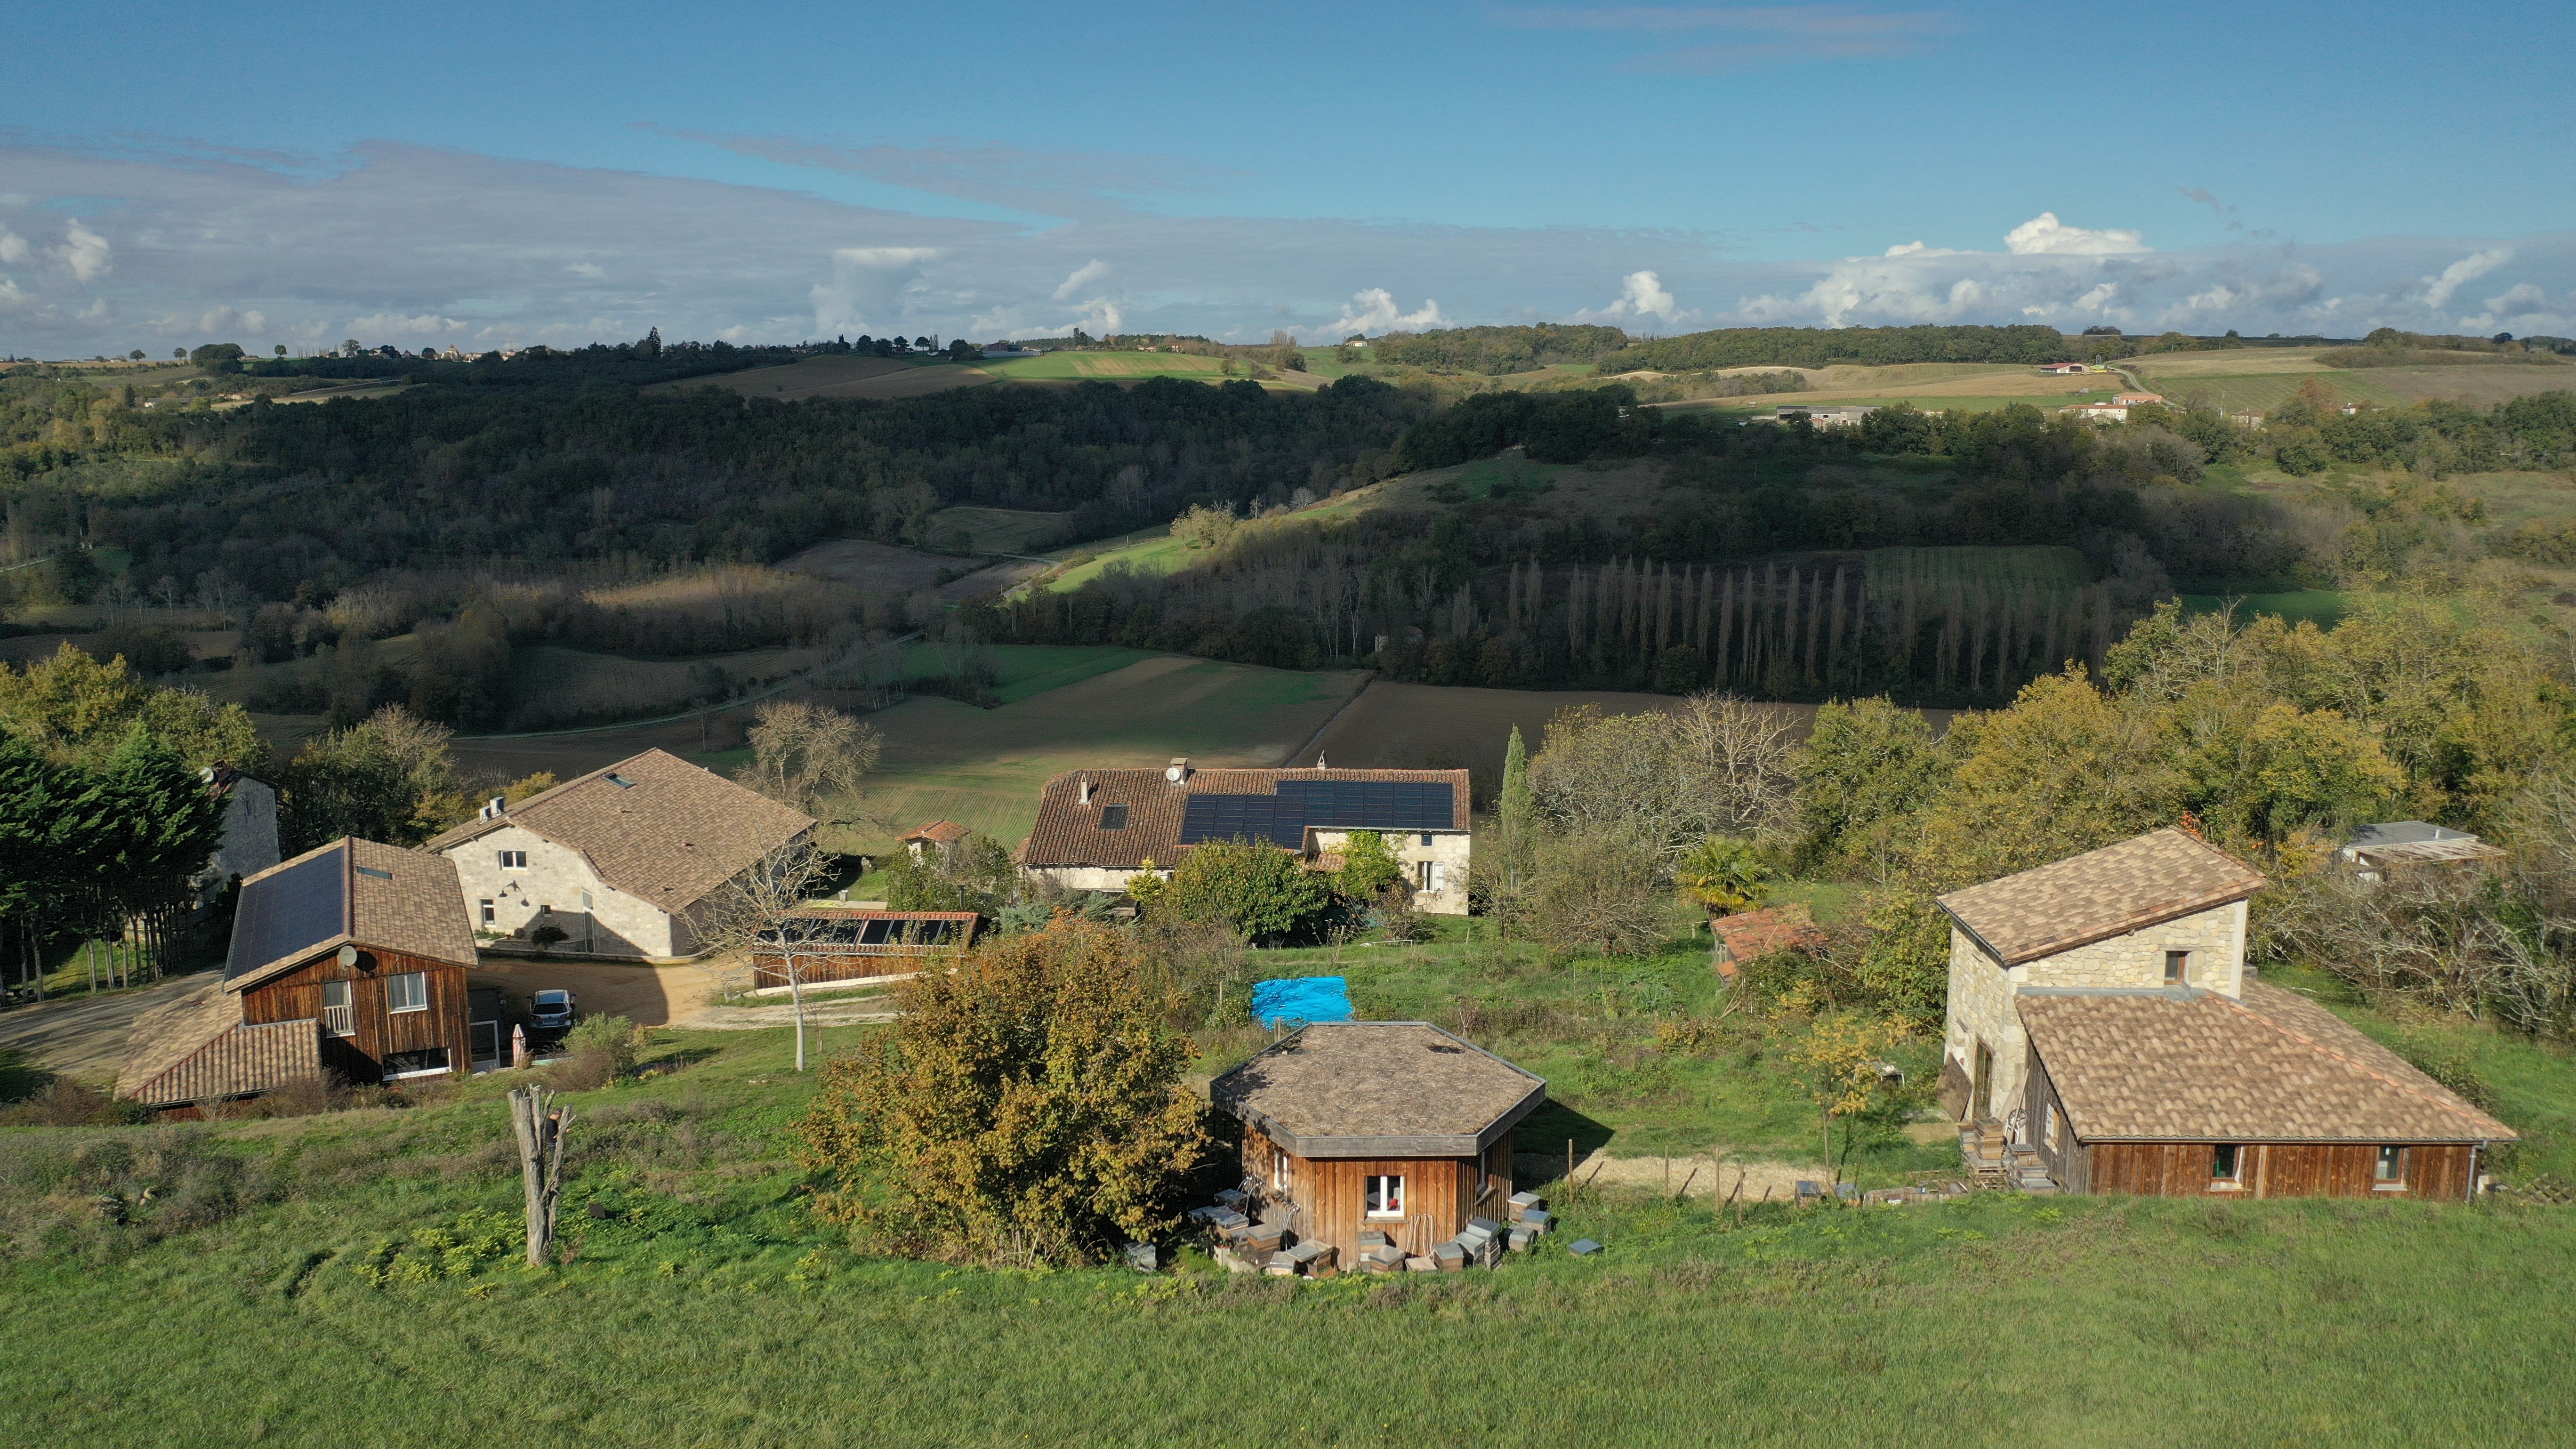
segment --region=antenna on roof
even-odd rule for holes
[[[1318,758],[1314,766],[1318,771],[1327,768],[1323,751],[1319,751]]]

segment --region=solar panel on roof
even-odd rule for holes
[[[1275,796],[1206,794],[1189,797],[1178,842],[1183,845],[1238,838],[1262,840],[1290,849],[1302,846],[1305,821],[1302,801]]]
[[[239,903],[225,972],[227,980],[340,935],[346,919],[344,845],[244,886]]]
[[[1342,829],[1445,830],[1454,828],[1454,787],[1450,782],[1328,781],[1282,781],[1277,787],[1281,798],[1298,798],[1304,805],[1304,823],[1323,828]]]

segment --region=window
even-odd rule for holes
[[[2055,1106],[2051,1105],[2046,1111],[2043,1120],[2043,1145],[2052,1152],[2059,1148],[2061,1115]]]
[[[322,986],[323,1020],[327,1029],[337,1036],[354,1035],[352,988],[350,981],[325,981]]]
[[[1291,1158],[1285,1152],[1274,1149],[1271,1179],[1273,1188],[1283,1193],[1289,1192],[1292,1184]]]
[[[1435,861],[1416,861],[1415,866],[1415,886],[1419,891],[1437,892],[1444,888],[1444,872],[1442,863]]]
[[[387,1008],[390,1013],[397,1013],[426,1010],[428,1005],[425,973],[414,972],[391,975],[386,980]]]
[[[391,881],[393,877],[391,871],[365,866],[355,866],[354,870],[358,874],[382,880]]]
[[[1121,831],[1128,827],[1129,806],[1122,804],[1105,805],[1102,810],[1099,828],[1104,831]]]
[[[1434,836],[1428,832],[1421,832],[1419,836],[1419,846],[1423,848],[1431,848],[1434,843]]]
[[[612,772],[603,777],[610,783],[622,789],[633,788],[637,782],[620,774]]]
[[[2164,982],[2169,985],[2185,984],[2187,980],[2189,951],[2169,950],[2164,953]]]
[[[1405,1214],[1404,1199],[1405,1179],[1402,1175],[1370,1175],[1365,1178],[1365,1216],[1370,1219],[1402,1219]]]
[[[527,870],[527,853],[523,850],[504,850],[498,852],[498,863],[502,870]]]
[[[579,909],[585,913],[593,912],[594,907],[593,897],[589,891],[584,890],[579,893]]]
[[[384,1062],[384,1076],[386,1080],[443,1073],[449,1070],[449,1060],[446,1048],[437,1047],[413,1051],[394,1053],[387,1056]]]
[[[2407,1148],[2397,1145],[2387,1145],[2378,1148],[2374,1172],[2374,1190],[2404,1190],[2405,1182]]]
[[[494,899],[484,898],[478,901],[481,922],[488,924],[496,922],[496,903]]]
[[[2212,1189],[2234,1188],[2240,1184],[2242,1163],[2241,1148],[2238,1144],[2218,1144],[2213,1147],[2210,1175]]]

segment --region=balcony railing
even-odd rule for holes
[[[326,1029],[338,1036],[349,1036],[354,1034],[353,1006],[345,1004],[325,1006],[322,1014]]]

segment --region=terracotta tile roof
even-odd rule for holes
[[[1468,1156],[1491,1145],[1545,1099],[1545,1081],[1432,1025],[1412,1022],[1313,1023],[1213,1080],[1210,1099],[1299,1156]]]
[[[898,837],[898,843],[909,843],[917,840],[938,844],[952,843],[966,838],[970,833],[968,827],[946,819],[939,819],[920,826]]]
[[[1720,917],[1711,924],[1718,941],[1718,966],[1721,974],[1733,976],[1738,965],[1774,951],[1810,949],[1824,945],[1825,933],[1814,923],[1811,908],[1801,903]]]
[[[1275,795],[1282,781],[1450,783],[1455,831],[1471,828],[1469,770],[1344,769],[1194,769],[1176,786],[1158,769],[1077,770],[1051,778],[1043,788],[1037,820],[1020,850],[1021,864],[1034,867],[1083,866],[1135,869],[1148,859],[1169,867],[1189,848],[1178,843],[1187,801],[1193,795]],[[1116,831],[1100,829],[1105,806],[1126,805],[1125,827]],[[1081,798],[1085,781],[1093,788],[1088,805]]]
[[[2183,830],[2167,828],[2041,867],[1940,896],[1937,903],[2008,967],[2251,896],[2267,883],[2259,872]]]
[[[343,944],[357,944],[472,968],[479,961],[455,863],[442,856],[346,837],[245,878],[235,916],[231,958],[226,964],[224,984],[236,993]]]
[[[2055,992],[2025,989],[2014,999],[2077,1136],[2086,1140],[2232,1141],[2409,1143],[2516,1140],[2515,1133],[2310,1000],[2259,981],[2248,981],[2242,1001],[2203,991]]]
[[[116,1084],[115,1095],[158,1106],[243,1095],[272,1089],[299,1078],[321,1075],[319,1027],[312,1018],[247,1027],[242,1022],[239,1000],[212,979],[184,997],[139,1015],[130,1030],[128,1058]]]
[[[428,843],[424,849],[443,853],[513,823],[582,855],[604,883],[668,912],[683,911],[763,856],[816,826],[815,819],[655,748],[557,786],[509,808],[499,816],[458,826]]]

